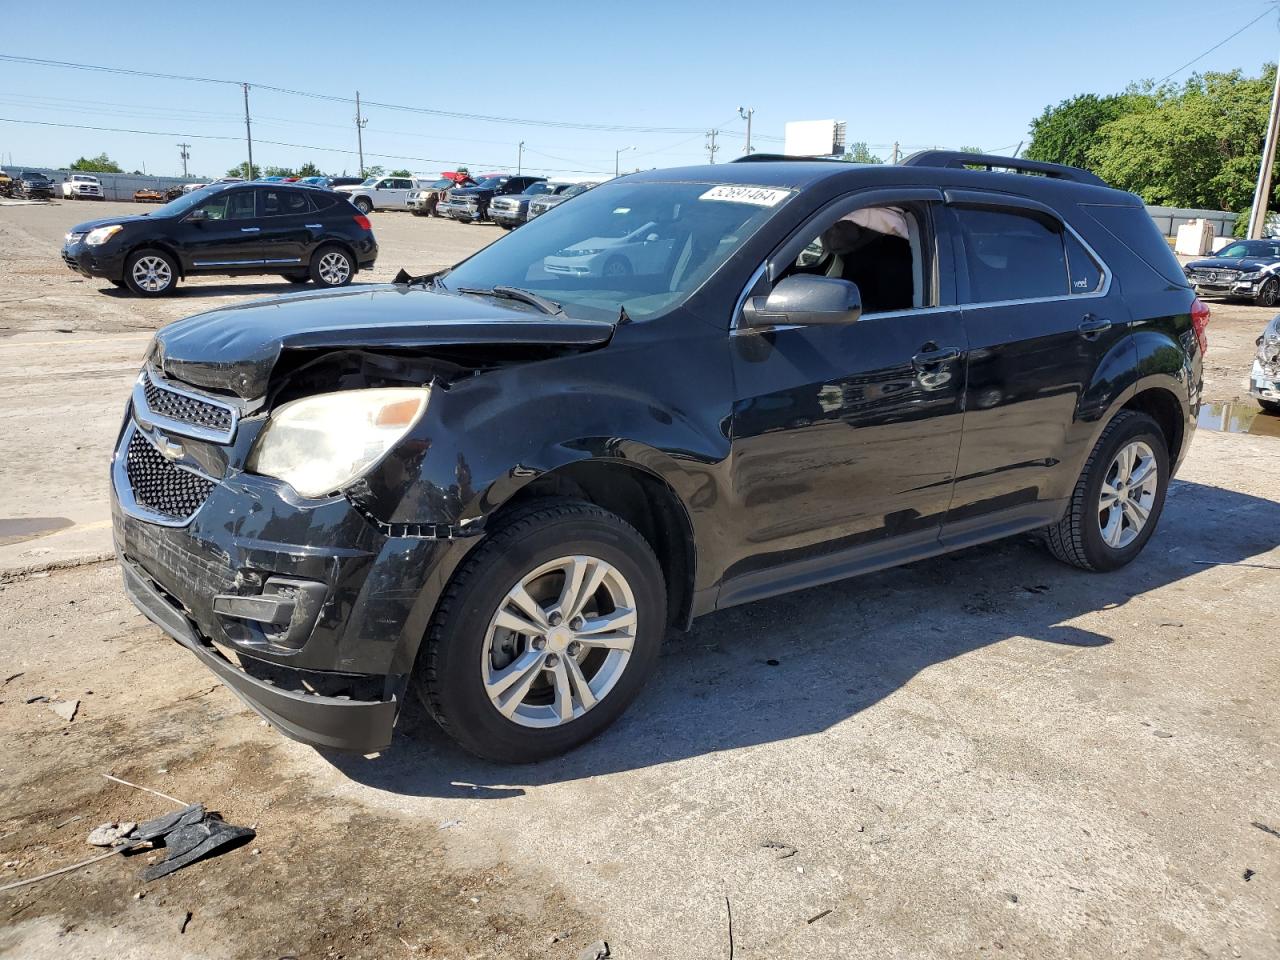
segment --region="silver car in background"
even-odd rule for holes
[[[1270,321],[1257,342],[1258,349],[1252,367],[1249,384],[1249,392],[1266,412],[1280,414],[1280,313]]]

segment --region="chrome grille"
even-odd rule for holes
[[[158,385],[148,373],[143,376],[143,392],[147,409],[153,414],[178,423],[187,424],[230,435],[234,428],[234,413],[228,407]]]
[[[147,509],[174,520],[185,520],[191,517],[203,504],[215,485],[213,481],[176,466],[168,460],[138,431],[134,431],[128,443],[125,456],[125,472],[135,501]]]

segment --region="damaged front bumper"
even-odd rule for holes
[[[1273,365],[1265,364],[1259,359],[1255,359],[1251,370],[1248,391],[1255,399],[1264,400],[1270,403],[1280,404],[1280,361]]]

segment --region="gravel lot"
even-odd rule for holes
[[[1106,577],[1066,569],[1021,538],[713,615],[667,646],[657,676],[622,723],[574,755],[534,767],[498,768],[461,755],[413,710],[383,757],[325,755],[278,737],[128,605],[113,562],[87,562],[109,551],[105,469],[129,386],[151,330],[186,314],[286,288],[257,280],[195,280],[170,299],[145,302],[73,276],[56,257],[61,235],[76,222],[134,206],[71,204],[0,208],[0,445],[0,886],[91,855],[83,837],[97,823],[164,813],[167,801],[102,779],[106,771],[258,827],[253,844],[148,885],[137,877],[147,856],[114,859],[0,896],[0,956],[78,958],[574,957],[602,938],[619,958],[892,957],[1276,957],[1280,951],[1280,668],[1273,653],[1280,550],[1280,429],[1245,403],[1206,413],[1247,433],[1199,432],[1155,538],[1137,564]],[[444,266],[497,237],[498,229],[377,213],[381,258],[369,281]],[[1265,310],[1214,304],[1206,396],[1237,402]],[[80,701],[70,723],[36,697]]]

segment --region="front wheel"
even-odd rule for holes
[[[331,245],[320,248],[313,256],[309,270],[310,279],[319,286],[333,288],[344,286],[350,283],[355,271],[351,256],[340,247]]]
[[[131,254],[125,263],[124,280],[131,291],[143,296],[162,296],[170,293],[175,289],[177,282],[177,268],[172,258],[162,251],[154,249],[144,249]]]
[[[1258,398],[1257,402],[1264,412],[1272,414],[1280,414],[1280,402]]]
[[[1162,511],[1169,479],[1169,455],[1163,432],[1151,417],[1135,411],[1121,411],[1103,430],[1078,480],[1065,517],[1047,530],[1047,544],[1056,559],[1089,571],[1112,571],[1129,563],[1140,553],[1153,533]]]
[[[596,736],[623,713],[655,668],[666,623],[666,589],[661,569],[649,543],[631,526],[612,513],[586,502],[566,500],[535,504],[500,523],[457,572],[436,609],[414,676],[415,689],[442,728],[469,751],[498,762],[531,762],[561,754]]]
[[[1280,278],[1273,277],[1265,280],[1255,297],[1255,304],[1266,307],[1274,307],[1280,299]]]

